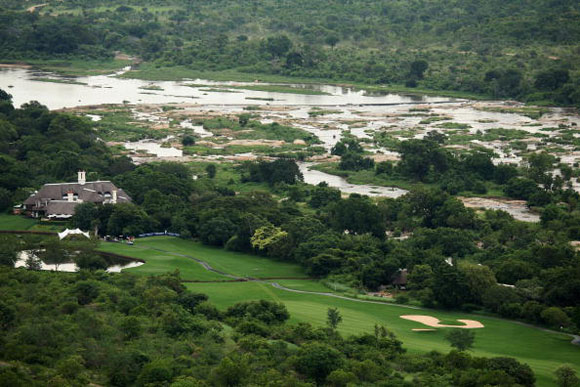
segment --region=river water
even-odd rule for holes
[[[314,88],[330,95],[310,95],[268,92],[238,89],[233,92],[223,92],[209,91],[206,85],[219,87],[251,85],[255,87],[256,83],[232,82],[216,82],[198,79],[189,81],[169,81],[155,82],[131,79],[117,78],[115,74],[74,78],[74,82],[83,84],[60,83],[40,81],[42,79],[67,80],[52,73],[20,68],[0,68],[0,87],[13,95],[15,107],[34,99],[52,109],[57,109],[88,105],[131,103],[186,103],[236,105],[245,104],[260,105],[264,104],[277,105],[313,105],[317,106],[334,105],[425,103],[438,103],[450,100],[442,97],[408,96],[396,94],[376,95],[368,95],[363,91],[344,87],[325,85],[294,85],[297,87]],[[265,82],[258,85],[270,85]],[[191,87],[187,85],[199,85]]]
[[[348,194],[355,193],[371,196],[377,196],[393,198],[399,197],[407,193],[408,191],[394,187],[385,187],[369,185],[357,185],[348,183],[345,179],[339,176],[329,174],[316,170],[310,169],[315,163],[299,163],[299,167],[304,177],[304,182],[309,184],[316,185],[322,182],[326,182],[331,187],[336,188],[343,192]]]

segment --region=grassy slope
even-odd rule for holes
[[[0,230],[28,230],[36,225],[37,221],[32,219],[21,216],[17,216],[5,214],[0,214]]]
[[[562,363],[576,364],[576,369],[580,371],[580,349],[570,344],[570,337],[566,335],[554,334],[508,321],[466,314],[429,310],[415,310],[393,305],[381,305],[360,303],[352,301],[313,295],[291,293],[276,289],[266,283],[231,283],[226,285],[222,284],[187,284],[188,289],[209,294],[211,302],[221,308],[225,308],[239,301],[267,299],[284,303],[291,314],[293,322],[306,321],[318,325],[324,325],[326,320],[326,310],[330,307],[338,307],[344,319],[339,330],[346,335],[372,331],[375,323],[383,324],[397,334],[410,352],[426,352],[432,350],[447,352],[450,348],[444,337],[447,329],[440,329],[434,332],[412,332],[411,329],[426,327],[421,324],[401,319],[399,316],[405,314],[422,314],[431,315],[441,319],[450,319],[465,318],[479,320],[487,327],[476,330],[476,339],[473,354],[479,356],[512,356],[528,364],[533,368],[538,380],[537,386],[554,386],[553,371]]]
[[[141,249],[138,242],[133,246],[115,243],[102,243],[99,248],[100,250],[138,258],[145,260],[146,264],[135,268],[127,269],[129,272],[140,275],[156,275],[161,274],[178,269],[181,275],[184,280],[215,281],[228,280],[224,276],[206,270],[198,263],[193,260],[148,249]]]
[[[138,252],[139,257],[158,266],[157,273],[171,271],[177,268],[181,270],[185,267],[190,267],[189,262],[193,263],[199,267],[199,271],[190,273],[191,277],[186,276],[182,270],[183,278],[187,280],[208,279],[199,277],[205,269],[197,263],[184,257],[174,256],[153,250],[153,248],[165,250],[180,254],[189,255],[208,262],[214,268],[221,271],[239,276],[260,278],[267,277],[291,277],[308,278],[301,267],[295,264],[275,261],[267,258],[235,252],[226,251],[222,249],[205,246],[201,243],[169,237],[154,237],[143,239],[138,239],[133,246],[118,244],[102,244],[101,249],[111,252],[133,256],[134,252]],[[130,269],[136,271],[145,270],[147,264],[135,269]],[[225,279],[222,275],[216,279]]]

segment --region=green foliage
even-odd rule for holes
[[[558,385],[560,387],[576,387],[580,385],[580,380],[576,374],[576,372],[570,365],[564,364],[559,367],[554,372],[556,376]]]
[[[214,164],[208,164],[206,167],[206,172],[209,178],[214,178],[216,175],[217,168],[216,167]]]
[[[450,345],[460,351],[466,351],[472,347],[475,339],[475,331],[470,329],[450,329],[445,338],[449,341]]]
[[[342,364],[343,360],[341,354],[336,350],[325,344],[317,343],[303,345],[297,355],[296,364],[297,368],[299,371],[320,384],[324,382],[327,376],[333,371],[339,368]]]
[[[268,325],[284,323],[290,316],[284,304],[271,302],[263,300],[259,301],[241,302],[229,308],[225,313],[226,317],[230,317],[238,319],[251,318],[258,320]]]
[[[78,170],[89,170],[96,173],[101,177],[107,177],[116,160],[102,141],[98,141],[95,132],[87,122],[81,118],[63,113],[51,113],[45,106],[33,101],[22,105],[20,109],[12,109],[1,115],[0,123],[0,205],[6,208],[12,203],[12,197],[17,189],[23,187],[37,187],[45,182],[74,181]]]
[[[245,168],[249,173],[248,177],[244,177],[245,180],[255,182],[266,182],[271,185],[278,183],[294,184],[303,179],[303,176],[294,160],[284,159],[278,159],[272,162],[262,161],[255,163],[249,163],[245,164]]]
[[[329,308],[327,312],[327,326],[333,330],[335,330],[342,320],[342,316],[337,308]]]

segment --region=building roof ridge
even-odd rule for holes
[[[78,182],[72,182],[54,183],[46,183],[43,185],[53,185],[51,186],[58,185],[84,185],[96,183],[112,183],[111,181],[107,180],[102,180],[104,181],[98,180],[96,181],[92,181],[81,184]]]

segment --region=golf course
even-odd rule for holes
[[[134,245],[102,242],[99,250],[146,260],[144,265],[126,270],[137,275],[154,275],[179,270],[185,285],[192,291],[207,294],[211,302],[222,310],[238,302],[262,299],[284,303],[291,315],[291,322],[306,322],[321,326],[325,324],[328,308],[337,307],[344,318],[338,330],[346,335],[372,331],[375,324],[382,324],[395,333],[409,352],[427,352],[433,350],[448,352],[450,348],[444,337],[450,328],[440,328],[430,331],[413,331],[413,329],[430,328],[423,323],[401,318],[402,315],[422,315],[436,318],[447,323],[460,319],[479,321],[483,327],[477,329],[472,355],[490,357],[508,356],[530,365],[537,376],[537,384],[541,386],[554,385],[553,372],[561,363],[570,363],[580,372],[580,347],[571,344],[571,336],[516,322],[483,315],[427,309],[410,306],[347,298],[334,293],[318,281],[309,278],[298,265],[246,254],[237,253],[205,246],[200,243],[171,237],[154,237],[136,240]]]

